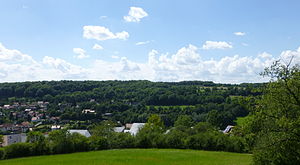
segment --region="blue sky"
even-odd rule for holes
[[[244,0],[184,0],[85,0],[1,0],[0,5],[0,82],[73,79],[77,80],[103,80],[118,79],[122,80],[143,79],[154,81],[212,80],[216,82],[233,83],[266,81],[257,74],[265,67],[270,65],[276,59],[288,60],[291,56],[296,56],[295,61],[296,63],[300,54],[300,33],[299,10],[300,2],[296,0],[283,1],[279,0]],[[99,49],[93,49],[96,43]]]

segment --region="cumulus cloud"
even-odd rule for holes
[[[126,22],[140,22],[141,19],[149,15],[141,8],[139,7],[130,7],[130,9],[128,13],[128,16],[125,16],[123,17]]]
[[[296,51],[290,50],[283,51],[280,55],[280,60],[286,64],[290,63],[290,60],[292,60],[292,61],[291,65],[300,64],[300,46]]]
[[[244,32],[234,32],[234,35],[239,36],[243,36],[247,34]]]
[[[153,81],[178,81],[195,80],[212,81],[222,83],[262,82],[267,80],[258,75],[266,67],[270,66],[274,61],[279,59],[284,62],[289,62],[293,57],[293,64],[300,63],[300,47],[296,50],[288,50],[284,51],[278,56],[274,56],[266,52],[261,53],[253,56],[243,56],[239,55],[227,56],[217,59],[211,59],[207,60],[198,52],[199,48],[191,44],[181,48],[173,54],[169,54],[161,53],[154,49],[148,53],[148,60],[142,63],[133,61],[125,57],[111,56],[116,59],[114,62],[101,60],[92,61],[90,66],[84,67],[72,64],[62,59],[53,57],[45,56],[42,61],[35,61],[32,57],[17,50],[7,48],[0,44],[0,81],[23,81],[46,80],[62,80],[66,79],[77,80],[136,80],[145,79]]]
[[[129,33],[125,31],[115,33],[111,32],[108,28],[101,26],[84,26],[83,29],[83,37],[87,39],[94,39],[102,41],[102,40],[115,39],[120,39],[125,40],[129,37]]]
[[[27,64],[35,63],[35,62],[32,57],[26,54],[24,54],[17,50],[8,49],[1,44],[3,43],[0,43],[0,62],[4,62],[17,63],[29,63]]]
[[[206,41],[204,45],[203,44],[202,48],[207,50],[210,49],[226,49],[234,47],[231,45],[231,44],[224,41]]]
[[[67,62],[61,59],[57,59],[52,57],[47,57],[49,56],[44,57],[42,61],[35,61],[32,57],[17,50],[11,49],[6,48],[5,46],[0,43],[0,72],[1,82],[27,81],[48,80],[76,79],[85,79],[88,72],[87,70],[79,66],[74,65]]]
[[[262,59],[259,57],[242,57],[238,55],[224,57],[218,60],[210,59],[212,60],[203,60],[198,52],[197,53],[198,47],[191,45],[179,49],[176,54],[170,55],[161,54],[159,57],[157,51],[152,50],[149,54],[149,65],[153,70],[155,72],[154,76],[154,80],[159,81],[172,81],[195,80],[206,80],[218,82],[227,83],[255,82],[261,82],[262,80],[259,74],[266,67],[270,65],[273,61],[273,59]]]
[[[93,49],[98,50],[102,50],[104,48],[102,46],[98,44],[94,44]]]
[[[50,71],[52,71],[53,75],[57,74],[56,75],[56,78],[53,79],[81,79],[88,78],[86,77],[89,71],[87,69],[83,68],[80,66],[74,65],[64,60],[59,58],[55,58],[47,56],[45,56],[42,61],[44,67]]]
[[[88,58],[89,56],[90,55],[86,55],[86,51],[84,49],[80,48],[73,48],[73,51],[77,56],[74,57],[80,59]]]

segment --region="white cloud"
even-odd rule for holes
[[[125,40],[129,37],[129,33],[125,31],[115,33],[111,32],[108,28],[101,26],[84,26],[83,29],[83,37],[87,39],[105,40],[112,39],[121,39]]]
[[[195,80],[212,81],[222,83],[262,82],[267,80],[258,75],[266,67],[270,66],[275,59],[280,59],[284,62],[289,62],[293,56],[293,64],[300,63],[300,47],[296,50],[288,50],[284,51],[277,57],[265,52],[249,57],[244,57],[239,55],[229,56],[225,56],[219,59],[213,59],[207,60],[197,51],[200,49],[193,45],[188,45],[179,49],[175,54],[167,54],[161,53],[154,49],[149,52],[147,61],[143,63],[135,62],[128,59],[126,57],[112,56],[116,60],[113,62],[101,60],[96,60],[89,66],[84,67],[72,64],[62,59],[53,57],[45,56],[42,61],[35,61],[32,57],[17,50],[9,49],[0,44],[0,82],[11,81],[24,81],[47,80],[63,80],[65,79],[72,80],[136,80],[145,79],[153,81],[172,81]]]
[[[125,21],[130,22],[140,22],[141,19],[149,15],[141,8],[139,7],[130,7],[130,9],[128,13],[128,16],[125,16],[123,17]]]
[[[88,58],[89,56],[90,55],[86,55],[86,51],[84,49],[80,48],[73,48],[73,52],[78,55],[74,57],[80,59]]]
[[[234,35],[239,36],[243,36],[247,34],[244,32],[234,32]]]
[[[266,52],[262,52],[264,53],[258,54],[258,57],[265,59],[269,59],[273,57],[272,55]]]
[[[88,72],[88,70],[81,67],[69,63],[61,59],[57,59],[52,57],[47,57],[49,56],[44,57],[42,61],[38,61],[34,60],[31,56],[25,54],[17,50],[5,48],[0,42],[0,81],[3,82],[27,81],[48,80],[79,79],[87,79],[86,75]]]
[[[83,68],[80,66],[74,65],[62,59],[45,56],[43,59],[42,63],[45,64],[42,66],[46,67],[44,69],[50,70],[51,74],[49,74],[55,77],[52,79],[83,79],[87,78],[88,70],[88,69]]]
[[[226,49],[234,47],[231,45],[231,44],[224,41],[206,41],[204,45],[203,44],[202,48],[207,50],[210,49]]]
[[[144,45],[150,43],[150,41],[140,41],[142,42],[138,42],[134,45]]]
[[[93,49],[98,50],[102,50],[104,48],[102,46],[98,44],[94,44]]]
[[[300,46],[296,51],[290,50],[283,51],[280,55],[280,59],[283,63],[287,64],[290,63],[291,59],[292,61],[291,65],[300,64]]]
[[[24,54],[17,50],[13,50],[5,48],[4,45],[3,46],[0,42],[0,62],[7,62],[17,64],[21,63],[26,64],[26,63],[29,64],[36,63],[32,58],[32,57],[26,54]]]
[[[271,64],[274,58],[268,59],[262,59],[258,57],[240,57],[239,55],[231,56],[224,57],[218,60],[210,59],[212,60],[203,60],[198,52],[197,53],[198,48],[192,45],[189,45],[178,50],[176,54],[170,55],[171,56],[162,54],[158,56],[158,52],[152,50],[149,54],[149,65],[152,69],[154,73],[153,79],[156,81],[173,81],[196,80],[203,80],[227,83],[256,82],[260,82],[267,79],[263,79],[258,75],[263,69]]]

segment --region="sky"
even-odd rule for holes
[[[269,80],[258,75],[276,60],[286,63],[293,57],[293,63],[300,63],[300,0],[294,0],[177,0],[38,0],[0,0],[0,82],[13,82],[55,80],[139,80],[162,81],[186,81],[190,80],[211,81],[218,83],[232,83],[263,82]]]

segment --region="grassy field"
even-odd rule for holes
[[[31,157],[5,160],[0,161],[0,165],[197,165],[201,164],[206,165],[247,165],[251,163],[251,154],[244,154],[221,152],[202,151],[188,150],[160,149],[123,149],[121,150],[111,150],[79,153],[58,155],[42,156]]]

